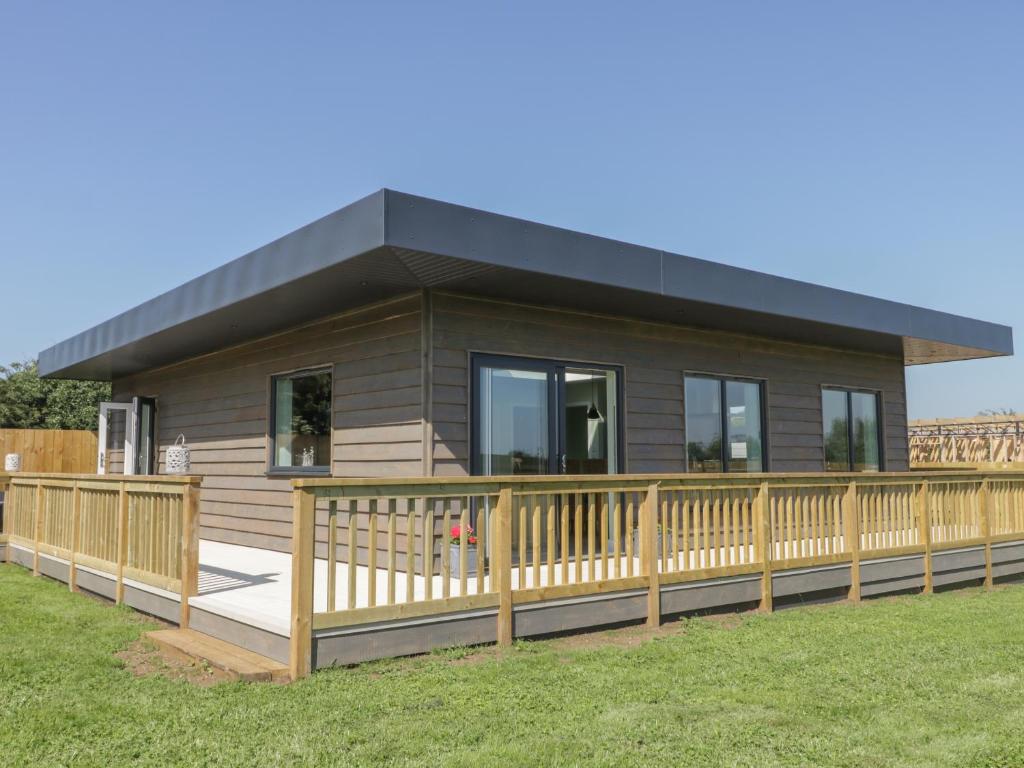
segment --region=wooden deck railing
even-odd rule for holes
[[[513,605],[537,601],[635,589],[648,589],[648,623],[660,622],[660,585],[746,574],[761,574],[761,608],[772,608],[772,572],[839,563],[851,564],[851,599],[860,599],[860,561],[911,554],[925,554],[924,589],[931,591],[931,552],[973,546],[985,546],[986,584],[992,584],[991,543],[1024,539],[1024,472],[953,472],[853,474],[421,478],[386,480],[313,479],[294,481],[294,515],[291,650],[293,679],[308,674],[313,631],[488,607],[497,609],[497,639],[511,642]]]
[[[188,625],[188,597],[198,593],[198,495],[200,478],[153,476],[135,478],[114,476],[16,473],[7,476],[3,532],[8,542],[33,551],[33,572],[40,573],[40,553],[65,560],[69,569],[69,587],[76,590],[78,569],[83,566],[115,577],[115,600],[123,602],[125,578],[181,595],[181,625]]]

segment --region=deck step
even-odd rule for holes
[[[249,681],[287,682],[289,678],[288,666],[238,646],[191,629],[170,629],[150,632],[145,635],[162,649],[175,651],[206,662],[240,680]]]

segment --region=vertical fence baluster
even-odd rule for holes
[[[336,559],[337,537],[337,500],[332,498],[329,502],[328,507],[327,569],[327,590],[326,599],[327,611],[331,612],[336,610],[336,584],[337,568]]]
[[[347,550],[347,606],[349,610],[354,609],[357,604],[358,549],[358,500],[352,499],[349,503],[348,517],[347,522],[348,527],[347,534],[348,545]]]

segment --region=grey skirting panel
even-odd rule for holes
[[[385,622],[354,627],[314,632],[311,666],[315,669],[338,665],[346,665],[377,659],[426,653],[434,649],[492,643],[496,641],[497,621],[497,609],[492,608],[413,619]]]
[[[180,604],[177,600],[126,584],[124,591],[124,603],[139,611],[176,624],[180,617]],[[103,575],[79,568],[76,579],[78,589],[112,601],[116,599],[116,579],[112,576]],[[67,562],[41,553],[39,559],[39,573],[62,583],[68,583],[70,567]],[[33,553],[19,547],[11,547],[11,561],[32,569]]]
[[[985,555],[984,546],[967,549],[945,550],[932,553],[933,586],[937,587],[974,581],[985,580]]]
[[[17,546],[10,546],[9,558],[11,562],[16,563],[30,569],[33,567],[33,554],[32,552]]]
[[[992,570],[994,579],[1016,577],[1024,573],[1024,543],[1014,543],[993,544],[992,548]]]
[[[197,631],[243,647],[277,661],[288,664],[290,648],[289,638],[192,606],[190,610],[189,627]]]
[[[761,591],[761,574],[754,574],[713,580],[667,585],[661,586],[661,614],[665,616],[751,603],[760,599]],[[646,616],[646,604],[642,615]]]
[[[646,617],[647,589],[642,589],[545,601],[516,605],[513,609],[513,633],[515,637],[533,637],[637,621]]]

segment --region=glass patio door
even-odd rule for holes
[[[472,474],[484,476],[566,474],[608,474],[620,471],[620,372],[612,367],[580,366],[552,361],[490,356],[475,356],[473,360]],[[514,550],[520,538],[519,515],[512,516]]]

